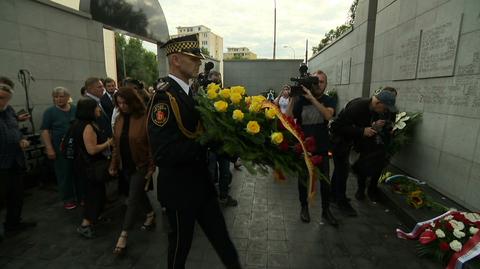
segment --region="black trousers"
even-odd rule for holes
[[[145,190],[145,186],[146,182],[145,176],[147,173],[147,168],[142,168],[137,170],[131,174],[125,173],[124,177],[129,178],[129,190],[127,210],[126,211],[123,224],[123,230],[128,231],[133,227],[136,217],[140,211],[144,215],[153,211],[150,201]]]
[[[349,174],[350,165],[349,164],[349,150],[348,153],[338,154],[333,153],[334,167],[334,171],[332,177],[332,193],[336,201],[341,203],[347,201],[346,193],[347,181]]]
[[[21,220],[21,216],[23,205],[23,173],[20,169],[16,167],[12,167],[11,169],[4,169],[0,170],[0,210],[5,206],[6,210],[5,227],[15,227]]]
[[[170,227],[168,238],[169,242],[168,251],[168,269],[184,269],[186,260],[191,246],[194,230],[195,221],[199,224],[222,261],[226,268],[236,269],[241,267],[238,255],[227,231],[225,221],[216,198],[212,197],[210,200],[197,207],[180,210],[171,209],[167,208],[166,212]]]
[[[93,223],[97,221],[102,212],[103,211],[106,199],[106,192],[105,183],[99,181],[91,178],[83,177],[86,178],[86,192],[85,197],[84,218]]]
[[[302,207],[307,206],[308,204],[308,193],[307,185],[308,183],[307,179],[308,175],[301,175],[298,179],[298,183],[299,199]],[[320,180],[320,189],[322,205],[322,208],[329,208],[329,203],[330,187],[329,183],[324,180]],[[328,153],[320,154],[323,158],[321,163],[319,167],[320,171],[324,176],[328,178],[330,169],[329,168],[329,162]]]

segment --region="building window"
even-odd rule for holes
[[[200,29],[202,28],[198,27],[198,31],[202,30]]]

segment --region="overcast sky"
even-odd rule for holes
[[[177,34],[176,26],[185,26],[204,25],[210,28],[212,32],[223,37],[225,52],[227,47],[247,47],[261,58],[272,58],[273,48],[273,18],[274,0],[202,0],[198,1],[188,0],[159,0],[167,21],[170,34]],[[277,0],[277,49],[276,54],[277,58],[293,58],[293,50],[282,46],[287,45],[295,49],[296,58],[304,58],[305,52],[305,39],[309,39],[309,58],[312,54],[311,49],[312,45],[317,45],[327,31],[346,22],[348,15],[348,10],[353,0]]]

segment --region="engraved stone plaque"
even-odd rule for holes
[[[351,62],[351,58],[349,57],[342,60],[342,70],[341,83],[342,85],[346,85],[350,84],[350,76]]]
[[[393,77],[393,80],[400,80],[415,79],[416,77],[418,55],[420,44],[420,32],[416,33],[412,33],[408,35],[404,35],[398,38],[394,46],[393,67],[392,73]]]
[[[341,84],[342,76],[342,63],[341,61],[335,65],[335,71],[334,69],[335,74],[334,79],[334,84],[337,85]]]
[[[453,74],[456,54],[461,21],[461,17],[456,17],[458,18],[443,23],[439,23],[432,27],[423,30],[420,49],[418,71],[418,78],[422,78],[448,76],[452,76]]]

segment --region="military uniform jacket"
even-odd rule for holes
[[[159,173],[157,185],[158,198],[162,205],[171,209],[183,209],[196,207],[216,195],[215,188],[209,177],[208,171],[206,149],[192,138],[187,137],[181,130],[174,113],[170,99],[172,96],[176,101],[183,126],[187,131],[194,132],[200,120],[199,114],[195,108],[195,102],[193,98],[187,95],[183,89],[172,78],[166,77],[164,85],[159,88],[149,104],[148,131],[152,155],[155,163],[159,168]]]

